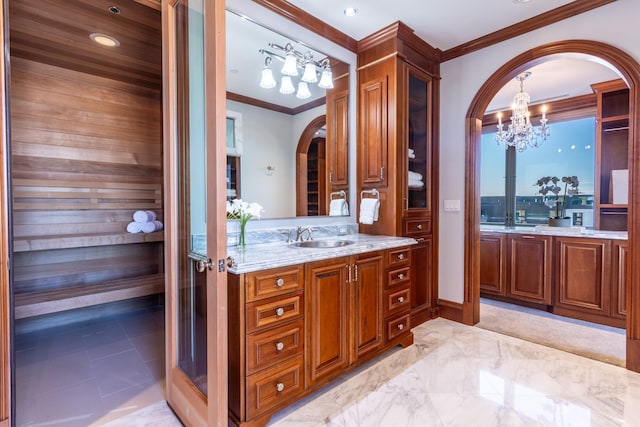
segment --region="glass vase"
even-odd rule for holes
[[[244,247],[246,246],[245,237],[245,229],[247,221],[248,220],[242,219],[241,218],[239,222],[240,226],[240,231],[238,239],[238,243],[237,246],[240,247]]]

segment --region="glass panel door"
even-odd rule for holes
[[[225,236],[225,171],[226,167],[224,110],[225,95],[218,92],[224,85],[224,62],[215,59],[224,56],[224,30],[224,2],[217,0],[165,0],[163,11],[165,35],[165,113],[166,203],[165,212],[169,212],[165,244],[166,249],[167,283],[166,303],[167,309],[167,401],[185,425],[227,425],[226,275],[224,265],[211,261],[225,259],[226,242],[219,236]]]
[[[430,209],[429,199],[430,195],[429,183],[430,170],[429,166],[430,160],[430,146],[429,97],[430,83],[429,79],[418,74],[415,70],[409,69],[408,76],[408,95],[407,118],[408,122],[407,135],[408,146],[407,209]]]

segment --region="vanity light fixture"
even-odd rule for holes
[[[111,47],[118,47],[121,43],[114,37],[100,33],[93,33],[89,35],[90,39],[99,44],[104,46]]]
[[[512,107],[512,111],[511,122],[505,132],[502,121],[502,112],[497,113],[498,118],[497,133],[495,139],[498,144],[504,144],[506,148],[513,146],[518,152],[522,152],[528,147],[538,147],[547,139],[550,134],[550,130],[547,125],[546,110],[546,106],[542,105],[542,116],[539,128],[534,128],[530,120],[530,113],[528,109],[528,105],[530,101],[530,95],[523,91],[523,81],[531,76],[531,72],[525,72],[515,77],[520,82],[520,91],[515,95]]]
[[[287,43],[284,47],[273,43],[269,43],[269,47],[282,52],[284,54],[278,54],[270,50],[260,49],[259,52],[266,56],[265,63],[265,67],[262,71],[260,86],[267,89],[275,87],[276,83],[271,67],[271,63],[274,58],[284,62],[283,66],[280,71],[282,75],[279,92],[285,94],[290,94],[295,93],[299,99],[305,99],[312,96],[311,90],[309,86],[310,83],[317,83],[319,88],[326,89],[330,89],[334,87],[333,82],[333,77],[330,65],[330,61],[328,57],[316,62],[310,50],[303,54],[295,49],[291,43]],[[297,86],[297,92],[292,77],[300,76],[299,69],[303,71]]]

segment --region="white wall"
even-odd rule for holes
[[[457,199],[464,203],[465,181],[465,117],[471,102],[482,85],[497,69],[516,56],[535,47],[552,42],[573,39],[585,39],[607,43],[625,51],[640,62],[640,46],[637,19],[640,15],[640,0],[619,0],[613,3],[524,35],[441,64],[440,145],[440,155],[439,258],[439,298],[462,303],[464,292],[464,204],[462,212],[444,212],[442,199]]]

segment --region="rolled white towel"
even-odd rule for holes
[[[135,221],[141,223],[153,221],[157,219],[157,216],[155,212],[148,210],[137,210],[133,215],[134,222]]]
[[[408,176],[409,180],[414,181],[421,181],[423,180],[423,176],[419,173],[411,171],[408,171]]]
[[[155,231],[159,231],[163,229],[163,223],[160,221],[156,220],[152,222],[155,224]]]
[[[422,181],[408,179],[408,187],[413,188],[421,188],[424,186],[424,182]]]
[[[142,224],[144,224],[144,223],[133,221],[128,224],[126,228],[127,232],[132,233],[140,233],[142,230]]]

